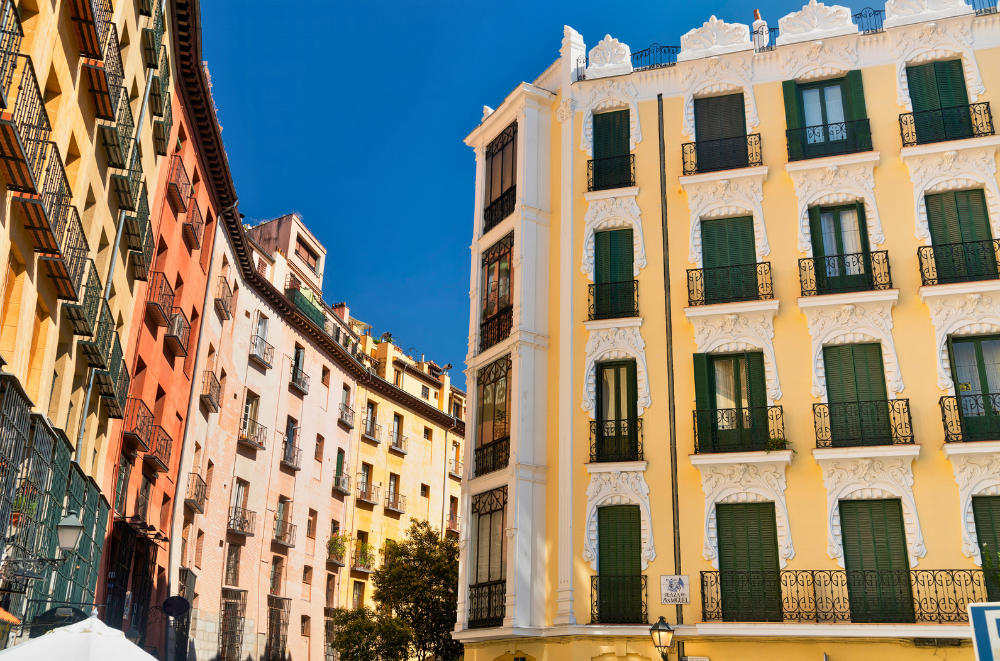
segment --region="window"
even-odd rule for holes
[[[318,515],[317,510],[309,509],[306,528],[306,534],[307,538],[315,538],[317,525]]]
[[[197,568],[201,568],[202,562],[204,542],[204,531],[199,530],[196,538],[195,565]]]
[[[640,511],[637,505],[602,506],[598,511],[598,622],[638,622],[643,620],[641,561]]]
[[[690,162],[685,163],[684,174],[746,167],[751,163],[746,132],[744,97],[742,93],[727,95],[694,99],[695,131],[696,139],[695,150],[696,154],[695,167],[690,167]],[[755,155],[759,157],[759,149]]]
[[[473,496],[471,504],[471,571],[470,602],[474,605],[470,607],[469,620],[470,628],[502,625],[504,615],[504,599],[486,599],[487,595],[494,594],[493,585],[502,584],[506,581],[506,566],[507,538],[505,533],[506,521],[507,487],[501,488]]]
[[[402,440],[403,420],[402,416],[398,414],[394,414],[393,417],[391,442],[393,446],[400,447],[402,446]]]
[[[591,313],[593,319],[601,319],[636,316],[637,312],[635,302],[635,282],[633,272],[633,233],[631,229],[604,231],[595,233],[595,283],[593,287],[594,295],[591,302],[594,307]]]
[[[630,111],[627,109],[593,114],[593,153],[591,190],[600,190],[630,186],[634,185],[630,138]]]
[[[915,66],[909,66],[906,70],[908,86],[913,109],[913,120],[916,144],[971,137],[975,135],[963,68],[962,59],[946,61],[937,61]],[[907,140],[904,129],[904,145],[912,142]]]
[[[400,387],[401,379],[401,371],[397,369],[394,369],[394,384],[396,387]]]
[[[318,266],[318,257],[315,252],[297,237],[296,242],[296,248],[295,253],[309,268],[315,272]]]
[[[336,474],[336,478],[339,479],[343,477],[344,469],[345,454],[343,449],[338,448],[337,455]]]
[[[326,581],[326,598],[325,605],[327,608],[331,608],[335,607],[336,593],[336,577],[332,574],[327,574]]]
[[[984,557],[989,553],[994,559],[1000,548],[1000,496],[976,496],[971,499],[977,539],[981,553]],[[986,581],[988,601],[996,601],[1000,596],[1000,588],[995,581]]]
[[[783,81],[789,159],[793,160],[864,151],[872,149],[870,130],[867,118],[861,70],[848,71],[844,78],[804,84],[798,84],[793,80]]]
[[[707,354],[694,354],[697,434],[700,452],[767,450],[770,437],[763,356],[762,352],[746,352],[738,354],[711,355]]]
[[[282,586],[284,562],[280,556],[274,556],[272,560],[269,582],[269,591],[271,595],[282,596]]]
[[[298,421],[290,416],[286,417],[285,440],[286,445],[285,447],[287,455],[283,459],[290,460],[294,458],[291,455],[296,444],[297,440],[297,432],[299,428]]]
[[[239,510],[245,509],[248,501],[249,482],[237,478],[234,490],[234,496],[233,507]]]
[[[225,574],[225,584],[236,587],[239,587],[239,575],[241,551],[242,547],[238,545],[230,543],[227,548]]]
[[[511,213],[514,208],[514,193],[516,185],[517,135],[517,124],[515,121],[487,146],[485,154],[485,178],[484,222],[483,233],[487,232]]]
[[[426,386],[421,386],[421,397],[425,399],[429,399],[429,388]]]
[[[364,433],[372,438],[376,438],[375,433],[375,426],[377,422],[377,406],[373,401],[368,401],[366,407],[366,416],[364,422]]]
[[[823,347],[829,404],[830,426],[833,446],[877,445],[892,444],[893,421],[889,413],[895,411],[895,401],[892,410],[888,401],[884,374],[881,344],[852,344]]]
[[[314,460],[322,462],[324,453],[324,447],[325,441],[322,435],[317,434],[317,436],[314,451]]]
[[[305,615],[301,615],[301,621],[300,632],[303,637],[309,637],[311,634],[311,618]]]
[[[421,484],[420,491],[421,498],[422,497],[428,498],[429,496],[429,485],[425,484]]]
[[[340,522],[335,519],[331,519],[331,534],[334,535],[338,534],[340,530]]]
[[[637,405],[636,366],[634,361],[599,363],[596,367],[598,385],[597,394],[598,422],[596,428],[596,461],[623,461],[638,460]]]
[[[341,403],[344,410],[350,408],[350,389],[347,385],[343,385]]]
[[[258,416],[260,399],[258,395],[248,390],[245,397],[244,412],[241,427],[241,434],[245,438],[252,438],[256,431]]]
[[[126,504],[128,484],[132,467],[131,462],[125,455],[120,455],[119,462],[115,496],[114,511],[124,516]]]
[[[906,542],[900,501],[893,499],[880,500],[840,500],[839,506],[845,566],[848,577],[848,589],[852,618],[856,612],[864,614],[864,622],[912,622],[914,617]],[[878,576],[876,583],[869,583],[863,576]]]
[[[511,260],[514,236],[512,232],[492,246],[484,253],[482,262],[483,274],[482,278],[483,296],[481,307],[481,351],[503,340],[509,335],[512,321],[511,284],[512,277]]]
[[[452,416],[458,419],[462,419],[462,404],[459,402],[454,402],[452,406]]]
[[[933,247],[935,284],[997,278],[997,263],[984,193],[981,189],[925,195],[925,202],[928,221]],[[921,259],[921,266],[926,281],[928,267]]]
[[[303,571],[302,586],[302,598],[307,601],[311,601],[311,592],[313,573],[313,568],[309,566],[304,566]],[[304,632],[305,636],[309,634]]]
[[[758,289],[754,226],[752,217],[701,220],[703,277],[701,297],[705,305],[758,299]]]
[[[432,440],[432,432],[431,428],[427,427],[424,427],[423,436],[424,439],[429,441]]]
[[[354,581],[353,588],[352,603],[352,607],[356,609],[364,605],[364,583],[360,581]]]
[[[716,511],[720,573],[722,584],[722,609],[735,621],[782,621],[781,589],[777,578],[779,574],[778,545],[774,502],[717,504]],[[745,582],[740,580],[741,576],[752,575],[763,579]]]
[[[1000,426],[1000,413],[995,406],[1000,393],[1000,338],[994,336],[965,338],[958,337],[948,338],[948,347],[955,383],[956,396],[959,404],[958,410],[961,417],[959,428],[963,440],[988,440],[997,438],[997,431]],[[994,547],[994,554],[1000,547]]]
[[[322,385],[329,387],[330,383],[330,375],[331,373],[328,367],[324,366],[323,365],[321,375],[321,381]]]
[[[809,209],[810,229],[815,265],[815,290],[819,293],[838,293],[871,289],[875,281],[888,282],[888,264],[879,259],[877,264],[873,264],[869,248],[869,242],[863,202],[859,201],[848,206],[832,207],[813,207]],[[873,275],[873,268],[878,270],[878,276]]]
[[[293,379],[300,379],[304,370],[305,350],[304,348],[296,344],[294,350],[294,354],[292,366]]]
[[[505,356],[479,371],[477,382],[479,409],[477,415],[477,439],[480,448],[493,442],[509,438],[510,403],[507,396],[508,379],[511,367],[510,356]],[[494,470],[507,466],[505,461],[503,466],[497,466]]]

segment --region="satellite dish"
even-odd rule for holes
[[[190,608],[190,604],[186,598],[179,596],[173,596],[168,598],[163,602],[162,609],[168,615],[175,618],[182,616],[188,612]]]

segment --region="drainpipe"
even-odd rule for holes
[[[103,298],[105,302],[109,300],[117,258],[120,246],[125,216],[125,210],[120,210],[113,249]],[[75,461],[80,464],[82,452],[82,445],[95,374],[95,370],[90,367],[85,399],[83,403],[80,426],[77,443]],[[138,147],[151,89],[152,75],[147,76],[143,99],[139,113],[139,117],[135,130],[135,142],[129,162],[129,172],[138,154]],[[164,10],[165,0],[160,0],[158,12],[162,14]]]
[[[441,539],[444,539],[446,532],[448,496],[448,467],[449,457],[448,432],[457,430],[457,423],[454,416],[448,415],[452,418],[451,427],[445,429],[444,446],[442,503],[442,512]]]

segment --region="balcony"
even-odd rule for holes
[[[350,487],[351,477],[345,472],[343,473],[334,475],[333,486],[333,491],[346,495],[350,495],[351,491],[351,485]]]
[[[364,482],[359,482],[357,486],[357,498],[359,501],[367,503],[371,505],[377,505],[379,501],[379,486]]]
[[[396,432],[390,432],[389,446],[388,449],[402,454],[407,454],[408,442],[408,438],[403,434]]]
[[[508,466],[510,450],[510,438],[508,436],[483,445],[475,449],[474,454],[474,460],[475,476],[480,476],[506,468]]]
[[[908,399],[895,399],[818,404],[814,404],[814,423],[818,448],[831,447],[850,447],[910,444],[914,442]]]
[[[196,472],[190,472],[189,477],[188,486],[185,498],[185,505],[195,512],[203,514],[205,511],[205,506],[207,498],[207,485],[204,479]]]
[[[130,379],[118,333],[115,331],[113,335],[113,342],[106,369],[94,371],[94,382],[107,409],[110,418],[121,419],[125,417]]]
[[[608,462],[639,461],[643,460],[642,443],[642,419],[627,419],[623,420],[590,421],[590,462]]]
[[[242,420],[240,431],[238,438],[238,443],[249,447],[255,450],[263,450],[266,448],[265,443],[267,432],[267,428],[256,421],[245,416]]]
[[[153,272],[150,279],[146,305],[146,313],[153,325],[160,327],[166,327],[170,325],[174,306],[174,292],[164,273],[160,272]]]
[[[647,576],[631,575],[629,576],[591,576],[591,624],[648,624],[647,606]]]
[[[152,77],[151,81],[150,98],[150,106],[151,112],[154,117],[164,117],[164,101],[169,97],[170,81],[170,75],[169,60],[166,51],[162,51],[160,63],[158,70],[158,75]]]
[[[382,426],[376,423],[374,418],[366,417],[363,422],[362,434],[362,438],[372,441],[376,443],[381,443],[382,439]]]
[[[133,214],[125,216],[124,233],[127,243],[128,248],[132,251],[142,251],[144,247],[145,228],[150,222],[148,199],[148,192],[144,182],[141,187],[137,207]]]
[[[297,526],[292,524],[288,521],[280,518],[275,518],[273,529],[273,534],[272,541],[277,544],[290,548],[295,547],[295,539]]]
[[[250,360],[256,363],[263,368],[268,369],[272,367],[273,359],[274,347],[268,343],[259,335],[254,335],[251,340],[249,356]]]
[[[173,125],[171,96],[169,92],[164,92],[163,97],[163,117],[153,119],[153,132],[154,152],[161,156],[167,156],[169,145],[169,140]]]
[[[589,320],[611,319],[618,318],[638,317],[638,280],[620,282],[593,284],[589,285]]]
[[[151,267],[153,266],[153,257],[155,242],[151,223],[149,222],[147,197],[145,185],[142,186],[135,217],[126,216],[126,227],[128,227],[130,219],[138,219],[137,230],[139,238],[136,242],[137,247],[129,251],[129,258],[132,266],[134,278],[139,281],[148,281]]]
[[[986,601],[995,597],[982,570],[863,570],[701,571],[703,621],[853,623],[968,623],[967,604]]]
[[[88,83],[88,89],[93,100],[97,119],[107,121],[114,121],[118,111],[118,105],[121,101],[121,90],[125,88],[123,68],[120,56],[120,44],[116,29],[109,29],[107,39],[102,53],[83,60],[82,69]],[[84,4],[88,0],[73,0],[72,5]],[[107,0],[96,0],[101,3]],[[113,28],[113,21],[109,27]]]
[[[154,416],[143,401],[137,398],[130,398],[127,403],[123,429],[123,439],[127,444],[127,449],[140,451],[145,453],[149,451],[154,426]]]
[[[212,370],[205,370],[203,374],[203,383],[200,397],[201,401],[209,412],[214,413],[218,412],[220,407],[222,395],[222,388],[221,384]]]
[[[489,318],[483,321],[480,326],[480,352],[484,351],[509,337],[512,328],[513,314],[513,307],[508,305]]]
[[[160,53],[164,32],[164,18],[163,11],[159,10],[160,5],[157,3],[152,27],[143,28],[142,33],[142,39],[143,57],[146,68],[154,70],[157,70],[160,62]]]
[[[469,598],[468,625],[469,629],[494,628],[502,626],[505,615],[506,593],[506,580],[499,580],[469,586]]]
[[[325,317],[321,309],[308,298],[303,292],[297,280],[291,279],[285,290],[285,296],[309,319],[321,328],[325,327]]]
[[[64,303],[63,307],[74,335],[90,337],[94,334],[103,294],[103,286],[93,260],[87,259],[87,273],[81,295],[76,302]]]
[[[861,119],[830,124],[813,126],[786,130],[788,160],[793,161],[873,151],[873,147],[869,119]]]
[[[62,247],[61,243],[65,236],[69,219],[72,199],[72,193],[57,146],[53,143],[45,145],[43,157],[45,161],[42,178],[39,182],[39,193],[15,193],[11,198],[20,204],[19,216],[36,252],[55,254],[61,253]]]
[[[353,554],[351,567],[352,571],[356,571],[364,573],[370,573],[374,571],[375,563],[375,551],[372,545],[365,542],[358,541]]]
[[[1000,239],[918,247],[917,253],[920,266],[922,286],[933,285],[998,279],[997,257],[1000,246]]]
[[[172,447],[172,440],[162,426],[157,425],[152,428],[151,439],[151,448],[143,457],[144,462],[151,466],[155,472],[167,472],[170,467],[170,463]]]
[[[299,391],[303,395],[308,394],[309,390],[310,377],[304,372],[304,368],[302,366],[293,364],[290,371],[290,385]]]
[[[892,289],[892,282],[887,251],[878,251],[870,253],[863,253],[799,259],[799,275],[802,296],[811,296]]]
[[[751,135],[682,144],[683,175],[692,175],[710,172],[762,166],[761,142],[759,133]]]
[[[446,528],[448,532],[459,533],[460,529],[460,519],[458,514],[454,513],[450,513],[447,520],[447,524]]]
[[[945,433],[945,442],[973,442],[995,440],[1000,440],[1000,394],[993,393],[971,394],[960,393],[956,396],[944,396],[939,400]]]
[[[183,161],[179,155],[174,155],[171,160],[170,172],[167,184],[167,195],[170,202],[171,206],[176,213],[182,213],[187,211],[187,207],[191,192],[191,184]]]
[[[353,429],[355,425],[355,410],[345,403],[341,403],[339,409],[339,422],[343,424],[349,429]]]
[[[240,507],[231,507],[229,514],[227,528],[228,532],[250,537],[254,536],[256,513]]]
[[[215,299],[215,308],[220,317],[224,320],[228,320],[232,318],[232,305],[233,293],[227,277],[223,275],[219,277],[219,282]],[[273,355],[273,346],[271,349]],[[270,366],[270,362],[268,362],[268,367]]]
[[[620,188],[635,187],[635,167],[634,154],[597,159],[588,161],[588,191],[596,191]]]
[[[58,298],[71,303],[77,302],[82,294],[83,280],[88,261],[89,245],[75,207],[70,206],[67,223],[58,239],[59,251],[53,255],[39,254],[39,260],[44,266]]]
[[[131,143],[132,147],[126,166],[119,168],[112,168],[110,176],[110,182],[116,195],[119,208],[128,211],[137,211],[141,192],[142,180],[142,160],[138,154],[137,140],[133,139]]]
[[[905,113],[898,115],[903,147],[957,140],[968,139],[995,135],[989,102],[978,103],[933,110]]]
[[[783,421],[783,411],[781,406],[761,406],[754,407],[719,409],[706,409],[693,411],[696,453],[710,453],[784,450],[786,443]]]
[[[112,17],[113,10],[111,0],[73,0],[69,5],[71,20],[77,40],[80,56],[101,60],[105,59],[103,49]]]
[[[689,306],[695,306],[774,299],[773,293],[770,262],[687,270],[688,299]]]
[[[485,208],[484,213],[483,234],[485,234],[507,217],[514,211],[516,204],[516,188],[512,185],[508,190],[503,193],[495,201]]]
[[[87,357],[89,365],[97,369],[107,369],[110,356],[115,324],[107,301],[102,298],[99,302],[101,313],[100,320],[91,339],[80,339],[79,346],[81,352]]]
[[[137,495],[134,508],[134,517],[143,522],[148,521],[149,495],[140,491]]]
[[[136,144],[133,140],[135,125],[127,90],[125,87],[116,85],[108,90],[111,108],[117,108],[116,114],[107,119],[98,119],[98,127],[109,168],[128,169],[132,148]]]
[[[22,56],[16,57],[11,52],[2,52],[0,56],[0,83],[6,102],[5,109],[0,116],[0,168],[9,190],[31,194],[38,194],[48,148],[51,128],[30,58]],[[5,21],[13,20],[11,3],[6,3],[2,11]],[[14,77],[19,77],[16,96],[12,101],[9,95]],[[7,40],[11,32],[3,32],[0,38]],[[21,28],[18,22],[15,29],[20,33]]]
[[[200,208],[196,199],[192,197],[189,202],[189,208],[185,219],[182,226],[182,232],[185,243],[189,249],[194,250],[200,249],[202,241],[204,228],[204,220]]]
[[[337,567],[343,567],[346,565],[345,554],[347,549],[343,547],[348,543],[341,536],[338,548],[332,548],[328,541],[327,556],[327,562]],[[327,601],[329,607],[332,607],[332,595],[328,594]]]
[[[460,479],[462,478],[463,463],[455,458],[449,460],[449,476]]]
[[[301,449],[292,442],[286,440],[282,442],[282,450],[280,460],[280,464],[293,470],[297,471],[301,469]]]
[[[779,28],[770,27],[763,25],[758,28],[751,31],[750,35],[756,53],[767,52],[775,50],[777,45],[776,41],[779,35]]]
[[[170,322],[164,335],[164,343],[172,351],[175,356],[186,357],[188,354],[188,348],[190,332],[190,324],[186,316],[181,308],[175,307],[172,312]]]
[[[858,13],[852,15],[853,22],[858,26],[859,34],[864,35],[876,34],[884,32],[885,9],[877,10],[867,7]]]
[[[402,514],[405,513],[406,503],[406,497],[397,492],[390,491],[386,493],[385,508],[387,510]]]

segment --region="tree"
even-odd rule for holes
[[[383,565],[373,573],[374,599],[379,607],[390,611],[407,624],[412,633],[412,645],[415,656],[423,661],[432,658],[442,661],[449,661],[462,658],[463,647],[450,636],[456,622],[458,577],[458,546],[456,540],[446,537],[442,539],[439,531],[425,521],[412,521],[406,539],[399,541],[387,540],[383,553]]]
[[[332,621],[334,628],[334,637],[331,645],[339,654],[340,659],[354,661],[407,661],[411,637],[411,633],[405,622],[386,613],[378,613],[364,607],[353,609],[339,608],[333,611]]]

